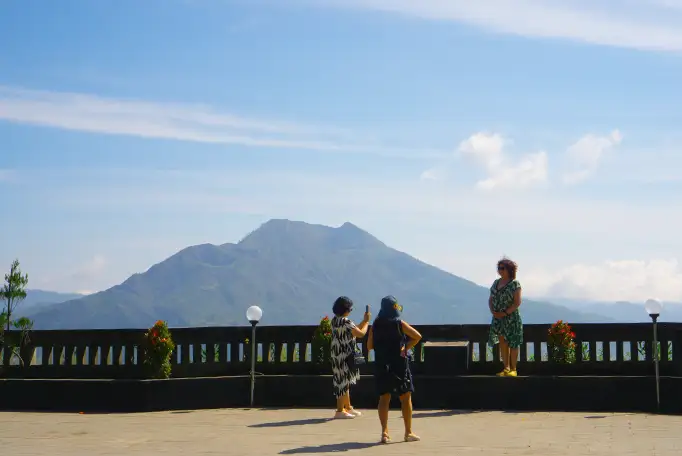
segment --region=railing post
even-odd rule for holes
[[[674,337],[672,347],[672,360],[673,370],[676,376],[682,375],[682,330],[678,329],[674,331]]]

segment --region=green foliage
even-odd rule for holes
[[[312,362],[319,364],[330,364],[332,331],[331,322],[327,315],[320,322],[313,335],[312,342]]]
[[[548,331],[547,347],[549,360],[556,363],[565,364],[570,364],[575,363],[576,359],[575,353],[576,345],[574,341],[575,335],[570,326],[561,320],[559,320],[551,326]]]
[[[11,264],[9,273],[5,274],[5,282],[0,290],[0,297],[5,303],[4,311],[6,315],[5,323],[4,327],[8,332],[11,328],[12,316],[18,306],[26,297],[26,287],[28,283],[28,275],[22,273],[18,259]]]
[[[142,346],[144,353],[144,363],[151,378],[160,379],[166,379],[170,377],[171,373],[171,355],[175,347],[166,321],[159,320],[144,334],[145,338]]]
[[[21,272],[19,260],[15,260],[11,265],[9,273],[5,274],[5,281],[0,291],[0,300],[4,301],[2,313],[0,311],[0,345],[6,350],[11,350],[10,360],[16,357],[23,367],[27,361],[30,365],[33,350],[27,350],[30,342],[29,334],[33,327],[33,322],[31,319],[24,317],[14,320],[12,316],[18,306],[26,297],[26,287],[28,283],[28,275]],[[17,331],[10,332],[11,328]]]

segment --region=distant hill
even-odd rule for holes
[[[644,303],[634,303],[625,301],[611,302],[558,298],[551,298],[552,302],[580,312],[588,312],[605,316],[619,322],[626,323],[649,322],[651,321],[644,308]],[[666,303],[659,319],[660,322],[682,322],[682,303]]]
[[[134,275],[121,284],[102,292],[31,312],[38,328],[64,329],[73,328],[145,328],[159,318],[167,320],[171,326],[242,325],[246,323],[244,313],[248,306],[258,303],[264,310],[263,325],[316,324],[322,316],[330,314],[333,300],[340,295],[349,295],[358,304],[352,318],[360,319],[365,305],[370,304],[377,311],[381,297],[393,293],[405,307],[404,318],[416,324],[439,323],[464,324],[489,322],[490,317],[487,305],[488,289],[446,272],[393,249],[351,223],[335,228],[285,220],[270,220],[236,244],[213,245],[205,244],[186,248],[143,273]],[[601,317],[542,302],[526,300],[523,306],[523,318],[526,323],[548,323],[561,318],[573,322],[609,321]]]
[[[67,301],[78,299],[86,295],[84,295],[73,293],[63,293],[33,289],[26,290],[27,296],[19,305],[19,310],[33,309],[51,304],[61,303]]]

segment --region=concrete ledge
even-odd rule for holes
[[[415,376],[416,391],[414,397],[415,408],[432,409],[555,411],[651,412],[656,412],[654,377],[602,376],[572,376],[499,378],[492,376],[421,376]],[[0,410],[79,412],[144,412],[148,411],[248,407],[250,382],[249,376],[180,378],[165,380],[110,380],[0,379]],[[260,376],[256,378],[256,407],[333,407],[331,376]],[[661,413],[682,414],[682,377],[661,377]],[[373,409],[377,402],[372,377],[366,375],[351,391],[354,406]]]

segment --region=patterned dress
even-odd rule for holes
[[[498,319],[493,317],[490,328],[489,343],[492,345],[499,343],[499,337],[503,336],[510,348],[519,348],[523,342],[523,326],[521,317],[518,308],[511,315]],[[503,312],[514,304],[514,295],[517,290],[521,289],[521,284],[516,280],[512,280],[499,290],[497,286],[500,279],[494,281],[490,290],[491,294],[493,311],[498,312]]]
[[[349,392],[350,385],[355,385],[360,376],[359,368],[351,370],[348,364],[348,357],[354,353],[356,346],[356,339],[351,330],[355,328],[355,324],[347,318],[335,316],[331,322],[332,330],[331,351],[330,349],[332,367],[334,396],[337,398]]]

